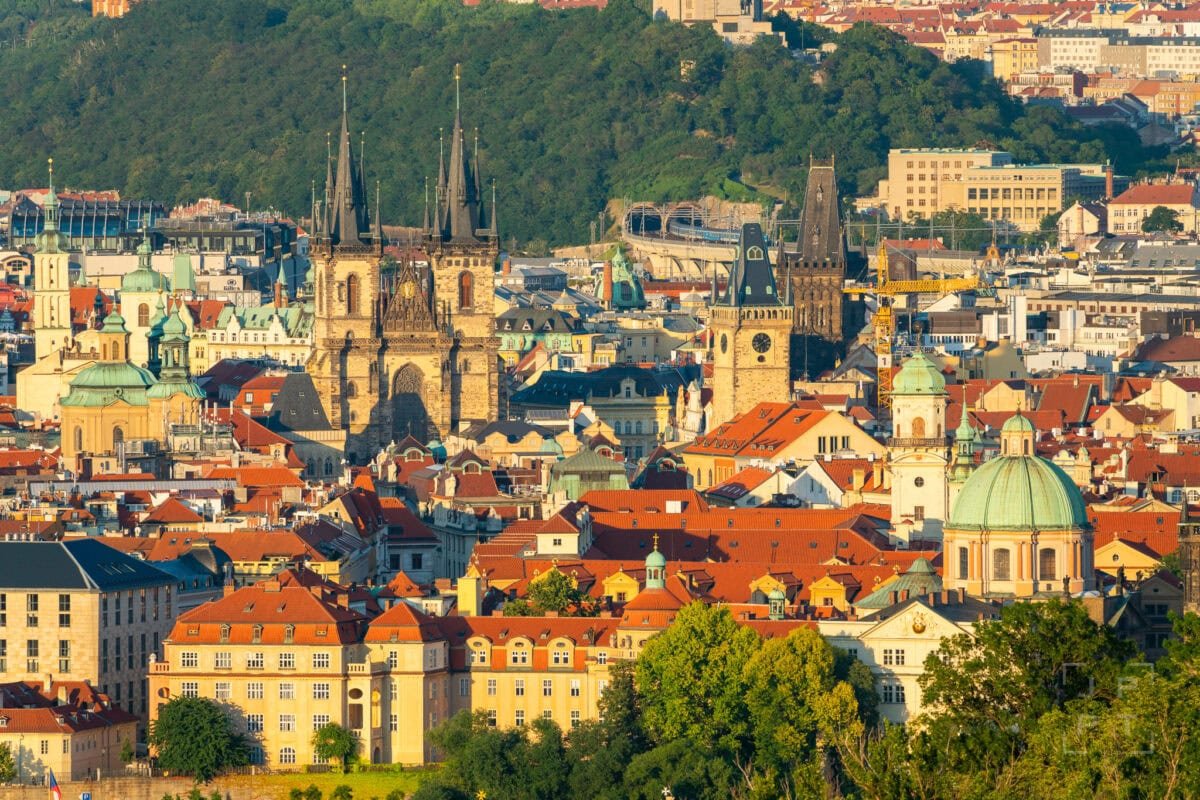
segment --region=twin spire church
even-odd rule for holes
[[[423,441],[450,433],[462,422],[499,418],[500,375],[498,341],[494,334],[494,270],[499,251],[495,203],[486,214],[476,146],[473,159],[467,150],[458,95],[447,163],[444,146],[439,161],[433,206],[426,205],[423,237],[430,264],[427,270],[406,262],[385,273],[381,269],[384,242],[378,207],[370,215],[361,164],[356,163],[350,140],[348,110],[343,76],[343,110],[334,171],[332,157],[328,168],[324,204],[314,204],[312,290],[315,304],[314,349],[307,366],[332,427],[347,432],[346,454],[351,463],[370,457],[380,448],[411,433]]]

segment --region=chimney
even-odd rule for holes
[[[1113,169],[1111,163],[1105,165],[1105,198],[1110,200],[1114,197],[1113,176]]]
[[[601,301],[610,305],[613,299],[613,274],[611,262],[605,262],[602,275]]]
[[[49,673],[44,673],[43,678],[42,693],[48,696],[53,683],[53,676]]]
[[[857,468],[852,471],[852,481],[851,486],[854,491],[861,491],[865,484],[865,469]]]
[[[273,285],[274,292],[273,301],[276,308],[282,308],[283,304],[283,299],[282,284],[277,280]]]
[[[502,263],[501,274],[506,276],[511,274],[511,257],[506,257]]]

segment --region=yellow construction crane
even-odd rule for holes
[[[878,406],[882,415],[890,415],[893,377],[892,369],[896,327],[893,300],[896,296],[916,294],[936,294],[940,297],[955,292],[976,289],[980,284],[977,275],[937,279],[893,280],[890,275],[888,247],[881,239],[878,250],[875,286],[851,287],[845,288],[844,293],[852,295],[876,294],[878,307],[872,318],[873,348],[877,361],[877,394]],[[994,245],[988,249],[988,260],[998,260],[998,252]]]

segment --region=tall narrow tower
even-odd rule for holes
[[[949,453],[945,417],[947,405],[947,395],[944,378],[934,363],[919,351],[906,361],[896,377],[893,393],[893,435],[889,442],[889,460],[892,476],[892,521],[896,536],[905,542],[911,539],[940,540],[948,509],[948,481]]]
[[[743,224],[738,250],[738,257],[731,270],[728,287],[724,295],[716,299],[710,310],[710,323],[715,339],[714,350],[713,400],[716,422],[724,422],[762,402],[788,402],[791,397],[790,364],[790,337],[793,321],[793,310],[788,299],[779,297],[762,230],[758,223]]]
[[[1193,519],[1189,511],[1187,493],[1185,488],[1181,505],[1181,512],[1178,530],[1179,554],[1183,586],[1183,612],[1200,613],[1200,520]]]
[[[37,235],[34,257],[34,318],[36,359],[41,359],[64,347],[70,338],[71,330],[68,240],[59,230],[59,205],[53,183],[53,159],[49,159],[49,191],[43,206],[43,230]]]

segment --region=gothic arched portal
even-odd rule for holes
[[[423,390],[423,375],[417,367],[408,363],[396,373],[393,379],[391,397],[393,438],[398,440],[406,435],[411,434],[421,441],[425,441],[430,433],[430,419],[425,404]]]

